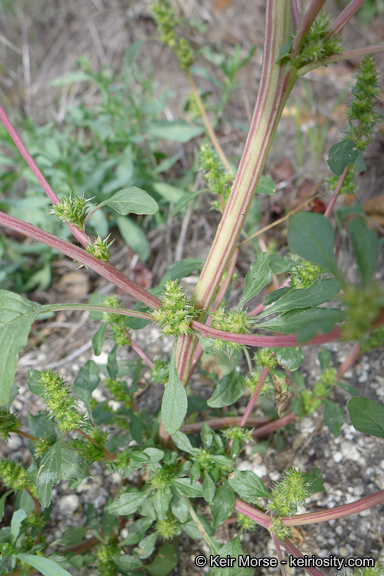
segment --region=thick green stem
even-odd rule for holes
[[[296,80],[295,72],[284,65],[275,63],[280,49],[289,39],[291,23],[291,0],[269,0],[267,3],[263,65],[258,96],[244,150],[228,202],[210,251],[193,296],[195,307],[202,310],[200,321],[208,310],[235,246],[244,223],[275,134],[283,109]],[[178,370],[180,377],[185,384],[188,380],[193,354],[197,341],[195,336],[179,338],[177,351],[178,357]]]

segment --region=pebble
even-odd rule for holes
[[[343,455],[346,459],[351,460],[356,462],[362,459],[361,455],[356,448],[356,446],[349,442],[345,441],[341,443],[340,449]]]
[[[61,497],[58,502],[58,508],[62,514],[67,516],[71,515],[79,508],[80,504],[80,497],[75,494],[70,494]]]

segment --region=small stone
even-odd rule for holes
[[[58,505],[59,509],[62,514],[67,516],[71,515],[79,508],[80,504],[80,498],[75,494],[71,494],[64,496],[59,500]]]
[[[334,461],[334,462],[338,463],[342,461],[343,459],[343,454],[341,452],[337,451],[335,452],[334,452],[332,456]]]

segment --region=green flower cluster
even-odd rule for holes
[[[168,381],[169,377],[169,363],[163,360],[159,359],[155,359],[153,368],[151,373],[151,377],[154,382],[164,384]]]
[[[81,437],[75,439],[71,441],[71,445],[77,449],[82,455],[87,462],[92,463],[105,461],[104,446],[107,439],[108,434],[109,433],[96,428],[91,430],[88,434],[98,445],[91,443],[88,439]]]
[[[237,308],[229,311],[226,310],[224,305],[222,305],[212,313],[212,327],[220,330],[237,334],[251,334],[252,319],[248,316],[247,312]],[[234,342],[227,342],[215,339],[215,346],[218,351],[226,351],[231,352],[240,347],[240,345]]]
[[[290,286],[296,289],[303,289],[311,287],[315,282],[321,279],[323,273],[325,272],[324,269],[317,265],[305,260],[300,259],[294,267],[289,270],[289,273],[291,277],[291,281]]]
[[[274,369],[276,365],[276,361],[275,356],[276,353],[274,349],[266,348],[261,348],[254,354],[254,360],[256,364],[263,367],[267,367],[271,369]]]
[[[279,516],[287,516],[291,517],[297,513],[297,508],[305,503],[306,499],[309,495],[309,483],[305,476],[305,474],[294,468],[291,468],[284,473],[280,482],[276,483],[272,493],[272,498],[268,503],[267,507],[268,511]]]
[[[9,437],[10,433],[17,433],[21,425],[21,419],[4,408],[0,408],[0,438],[6,442]]]
[[[166,518],[163,520],[158,520],[155,525],[155,531],[165,540],[169,540],[176,537],[181,533],[181,529],[180,524],[176,517],[170,512],[168,512]]]
[[[105,322],[109,323],[111,331],[112,338],[116,344],[122,346],[129,345],[131,341],[128,334],[128,330],[125,323],[127,318],[120,314],[115,314],[112,312],[110,313],[104,313],[103,315]],[[121,308],[121,301],[117,296],[113,295],[106,298],[103,304],[104,306],[112,308]]]
[[[35,494],[34,488],[28,478],[27,473],[22,464],[12,461],[8,459],[4,459],[0,461],[0,478],[3,484],[8,487],[15,490],[20,490],[29,487],[31,490],[33,487],[33,493]]]
[[[217,154],[209,143],[204,143],[200,148],[198,159],[199,167],[204,173],[204,177],[207,183],[209,190],[213,193],[223,196],[225,202],[227,201],[230,191],[229,183],[232,181],[232,175],[225,170]],[[213,207],[221,210],[220,202],[214,201],[216,202],[212,203]]]
[[[330,19],[328,14],[320,13],[313,23],[308,33],[305,37],[298,55],[292,59],[292,66],[298,69],[310,63],[321,61],[326,58],[333,55],[342,53],[343,49],[343,44],[339,38],[333,36],[329,37],[327,36],[330,26]]]
[[[55,422],[61,432],[69,433],[84,424],[84,415],[80,414],[77,409],[78,406],[77,399],[71,395],[69,386],[59,374],[49,369],[41,372],[40,377],[40,382],[44,387],[44,393],[43,397],[52,418]]]
[[[151,314],[156,323],[160,324],[163,333],[177,336],[184,334],[190,334],[192,331],[190,325],[191,321],[197,317],[198,312],[188,298],[183,288],[179,285],[178,281],[168,280],[165,285],[162,294],[162,306]]]
[[[350,286],[344,291],[343,302],[346,314],[348,320],[342,329],[343,337],[350,340],[360,340],[370,333],[375,322],[379,319],[384,303],[384,291],[383,287],[376,283],[371,283],[373,284],[363,289],[361,286]]]
[[[376,124],[383,116],[376,113],[374,109],[379,99],[380,91],[378,80],[378,74],[375,67],[375,59],[371,56],[367,56],[363,58],[356,76],[356,81],[352,91],[353,97],[347,109],[347,116],[349,121],[349,125],[346,131],[346,139],[350,138],[354,140],[358,149],[363,151],[372,140]]]
[[[237,522],[241,527],[244,531],[252,531],[256,529],[257,524],[249,518],[249,517],[239,513],[237,515]]]
[[[179,21],[170,3],[166,0],[159,0],[153,5],[152,10],[162,42],[172,48],[179,62],[179,64],[182,70],[188,70],[193,63],[194,59],[194,54],[187,40],[183,37],[178,38],[176,34],[176,29],[179,24]]]
[[[113,559],[120,556],[121,554],[120,550],[117,545],[110,542],[108,545],[100,544],[97,548],[96,553],[97,565],[100,571],[103,576],[115,576],[118,571]]]
[[[108,243],[109,235],[104,239],[99,235],[93,240],[93,242],[88,244],[87,248],[87,252],[94,256],[99,260],[104,262],[108,262],[111,256],[110,247],[113,244],[114,240]]]
[[[344,139],[348,140],[352,139],[355,143],[358,150],[362,151],[365,150],[372,140],[376,124],[383,117],[374,110],[379,97],[380,91],[378,80],[378,74],[375,65],[375,59],[371,56],[366,56],[362,60],[357,73],[355,77],[356,81],[352,91],[353,97],[349,103],[347,110],[347,115],[349,123],[348,127],[345,131]],[[351,164],[348,168],[340,193],[354,194],[357,186],[355,177],[357,169],[356,164]],[[338,176],[333,175],[326,181],[332,190],[336,188],[339,178]]]
[[[86,199],[84,193],[80,196],[72,196],[71,192],[70,194],[62,199],[60,204],[56,205],[52,205],[50,213],[54,215],[58,221],[68,223],[76,226],[81,229],[92,205],[90,205],[91,199]]]

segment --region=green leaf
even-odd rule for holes
[[[134,570],[141,567],[142,563],[140,559],[135,556],[131,555],[126,555],[122,556],[113,558],[113,561],[116,565],[123,573],[126,571],[130,570]]]
[[[321,492],[326,490],[323,484],[323,480],[322,473],[320,469],[316,467],[311,472],[304,474],[305,479],[309,482],[308,489],[311,494]]]
[[[142,540],[147,530],[149,529],[153,522],[153,520],[149,518],[141,518],[134,522],[129,528],[127,536],[120,545],[129,546],[136,544]]]
[[[271,254],[270,259],[269,266],[272,273],[276,275],[280,275],[286,272],[291,269],[294,265],[294,263],[291,259],[287,257],[283,257],[277,254]],[[289,286],[286,290],[293,290]],[[284,288],[280,289],[284,291]]]
[[[28,413],[28,422],[30,433],[34,436],[38,438],[42,438],[46,437],[56,442],[57,438],[55,427],[53,421],[49,417],[47,412],[42,412],[35,415]]]
[[[210,506],[213,517],[213,528],[215,528],[223,523],[231,514],[233,510],[235,502],[235,495],[233,490],[230,486],[226,485],[224,486],[220,486],[217,490],[214,498]]]
[[[0,523],[4,516],[4,514],[5,502],[7,497],[13,492],[13,490],[9,490],[2,495],[0,499]]]
[[[145,215],[154,215],[159,209],[157,202],[145,191],[135,186],[131,186],[117,192],[111,197],[98,205],[98,209],[105,205],[107,205],[120,214],[125,216],[130,213]]]
[[[286,312],[277,317],[265,322],[258,323],[256,327],[286,333],[294,333],[309,325],[316,335],[317,328],[322,329],[321,321],[329,321],[328,332],[332,329],[334,324],[343,320],[345,315],[343,311],[335,308],[303,308],[305,309],[291,310],[290,312]]]
[[[327,162],[330,168],[335,175],[341,176],[345,168],[350,164],[354,164],[359,156],[359,151],[356,146],[355,142],[352,140],[343,140],[330,148],[329,152],[329,156]]]
[[[348,403],[348,409],[351,421],[356,430],[368,434],[382,438],[384,438],[384,407],[379,403],[373,400],[366,398],[355,398],[350,399]]]
[[[275,61],[276,65],[282,62],[285,58],[289,57],[290,52],[293,44],[294,39],[291,39],[285,43],[281,48],[279,52],[278,58]]]
[[[92,78],[87,74],[83,72],[71,72],[61,77],[55,78],[47,83],[51,86],[59,87],[77,82],[88,81],[92,81]]]
[[[178,559],[178,555],[176,550],[173,544],[166,544],[161,546],[158,552],[154,561],[149,565],[145,566],[145,570],[149,572],[153,576],[167,576],[173,569],[177,565]]]
[[[350,396],[355,397],[359,397],[361,396],[360,391],[359,389],[349,384],[341,382],[336,382],[335,384],[341,388],[349,394]]]
[[[143,262],[147,261],[150,254],[150,248],[146,237],[142,229],[137,224],[127,217],[121,216],[117,216],[116,221],[120,233],[124,241],[139,257]]]
[[[251,471],[241,471],[237,470],[229,476],[229,482],[234,491],[238,493],[243,498],[249,498],[254,501],[257,497],[263,497],[270,498],[271,494],[262,481],[256,474]]]
[[[272,281],[272,274],[268,266],[269,260],[269,255],[266,253],[260,253],[255,262],[253,262],[247,275],[246,275],[243,295],[239,303],[239,307],[241,307],[252,298],[259,293],[261,289]]]
[[[17,510],[13,514],[11,522],[10,531],[11,543],[14,545],[19,535],[21,524],[23,520],[27,517],[27,515],[25,511],[21,509]]]
[[[303,361],[303,353],[301,347],[288,347],[286,348],[275,348],[274,350],[276,354],[276,359],[279,365],[283,367],[284,369],[292,372],[298,369]]]
[[[117,349],[117,345],[115,345],[112,350],[108,356],[107,369],[109,375],[111,379],[115,380],[117,378],[118,370],[118,366],[116,356]]]
[[[102,352],[104,344],[105,332],[106,332],[107,324],[102,324],[92,338],[92,345],[95,356],[99,356]]]
[[[18,357],[18,353],[26,346],[29,333],[32,325],[39,313],[40,309],[39,305],[11,292],[4,290],[0,290],[0,347],[1,351],[0,358],[0,406],[5,406],[8,402],[10,391],[14,378]]]
[[[192,498],[197,497],[202,497],[202,485],[198,482],[194,482],[192,483],[190,478],[174,478],[172,481],[172,485],[185,495]]]
[[[165,454],[164,451],[155,448],[149,447],[145,449],[144,449],[143,453],[147,455],[149,458],[148,464],[154,464],[160,461],[164,458]]]
[[[72,526],[66,529],[61,536],[58,542],[61,546],[68,547],[77,544],[82,541],[87,531],[87,527],[77,526]]]
[[[68,448],[61,448],[60,479],[65,480],[75,480],[80,482],[89,475],[88,469],[88,465],[86,461],[79,453],[72,449]]]
[[[155,509],[158,519],[162,521],[166,519],[167,511],[168,513],[170,503],[172,496],[170,489],[159,489],[156,493],[154,499],[154,505]]]
[[[246,386],[244,378],[234,370],[234,371],[222,378],[219,382],[213,394],[206,404],[212,408],[219,408],[233,404],[237,400],[243,395]]]
[[[45,390],[45,386],[44,385],[40,383],[41,374],[40,371],[34,370],[29,370],[28,373],[28,386],[31,392],[36,395],[42,397],[44,397]]]
[[[292,291],[292,287],[286,287],[275,290],[274,290],[264,298],[263,303],[264,306],[268,306],[276,302],[286,294]]]
[[[92,360],[88,360],[84,366],[80,370],[74,382],[73,390],[77,397],[83,402],[85,406],[88,406],[90,398],[92,393],[97,387],[99,383],[100,379],[99,374],[99,370],[96,363]]]
[[[161,413],[161,417],[164,428],[167,433],[171,435],[175,434],[182,425],[187,412],[188,402],[186,392],[178,375],[176,367],[176,347],[174,344],[169,369],[169,379],[167,384],[166,384],[162,402]]]
[[[200,126],[194,126],[184,121],[177,121],[171,122],[158,120],[160,121],[152,121],[149,127],[149,134],[155,137],[174,141],[183,143],[187,143],[194,138],[204,133],[205,128]]]
[[[378,243],[376,231],[369,228],[365,221],[360,218],[354,218],[350,223],[348,227],[348,232],[353,248],[354,253],[359,270],[363,285],[368,285],[372,278],[376,268],[377,262],[377,249]]]
[[[290,249],[309,261],[319,265],[333,274],[337,277],[340,275],[334,254],[334,232],[331,222],[321,214],[310,212],[299,212],[292,217],[288,226],[288,242]]]
[[[265,311],[257,316],[257,320],[260,320],[268,315],[297,309],[317,306],[326,302],[330,302],[340,290],[340,284],[335,278],[329,278],[318,281],[310,287],[305,289],[296,289],[282,296],[278,301]]]
[[[61,440],[59,439],[49,450],[43,457],[36,477],[35,484],[36,490],[40,501],[43,507],[48,507],[51,501],[51,495],[52,487],[57,484],[60,480],[61,456]]]
[[[324,421],[327,426],[332,434],[337,438],[340,434],[341,428],[345,421],[344,413],[341,407],[333,402],[327,400],[325,405],[324,416]]]
[[[24,553],[19,553],[16,557],[20,560],[28,564],[40,572],[44,576],[71,576],[71,574],[65,570],[55,562],[51,559]]]
[[[185,523],[188,519],[189,515],[189,509],[188,504],[185,498],[181,495],[176,492],[176,490],[173,490],[174,494],[171,503],[171,510],[174,515],[181,523]]]
[[[261,194],[272,195],[276,192],[276,187],[272,179],[267,176],[262,175],[260,178],[259,182],[256,189],[255,194]]]
[[[203,491],[203,496],[205,500],[209,503],[211,503],[212,502],[215,495],[216,490],[216,486],[215,483],[210,475],[207,471],[204,472]]]
[[[156,532],[147,536],[140,542],[138,547],[134,550],[140,558],[144,559],[150,556],[152,553],[154,549],[156,542],[158,534]]]
[[[177,448],[178,448],[183,451],[190,454],[197,454],[201,451],[198,449],[193,447],[187,435],[179,431],[176,434],[172,435],[172,439]]]
[[[148,492],[129,492],[121,495],[119,499],[108,505],[107,508],[109,513],[114,514],[125,516],[132,514],[142,505],[148,496]]]

